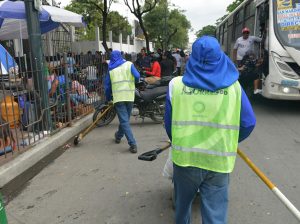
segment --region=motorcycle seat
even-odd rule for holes
[[[162,87],[158,87],[151,89],[145,89],[145,90],[140,92],[141,97],[146,101],[150,101],[154,99],[159,96],[166,94],[168,89],[168,86],[160,86]]]
[[[169,82],[175,77],[172,76],[164,76],[160,79],[162,80],[157,80],[156,82],[152,84],[148,84],[146,87],[147,89],[151,89],[161,86],[168,86]]]
[[[157,80],[156,82],[152,84],[148,84],[146,85],[146,89],[151,89],[161,86],[161,84],[160,80]]]

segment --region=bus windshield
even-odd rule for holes
[[[300,49],[300,0],[275,0],[274,2],[273,0],[274,6],[274,24],[276,35],[280,42],[285,46],[293,47],[299,49]]]

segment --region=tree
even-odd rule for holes
[[[208,26],[204,26],[203,28],[196,32],[197,39],[198,38],[204,36],[204,35],[215,36],[216,28],[216,26],[212,25],[206,25]]]
[[[76,10],[84,10],[84,13],[87,19],[87,22],[90,22],[96,17],[97,13],[100,13],[102,18],[102,44],[106,52],[108,52],[108,48],[106,40],[107,40],[106,34],[107,32],[107,21],[110,8],[113,2],[116,2],[116,0],[72,0],[72,4],[75,4],[71,7]],[[81,6],[85,6],[85,9],[80,9]]]
[[[145,37],[147,51],[150,51],[149,42],[149,36],[145,27],[143,19],[143,15],[153,10],[158,2],[160,0],[144,0],[144,4],[142,5],[140,1],[143,1],[141,0],[131,0],[131,2],[130,4],[129,2],[130,0],[124,0],[125,5],[127,6],[132,14],[134,14],[137,19]]]
[[[227,12],[230,13],[234,11],[243,1],[244,3],[244,0],[235,0],[234,2],[227,6]]]
[[[183,48],[187,45],[188,41],[188,31],[191,26],[185,15],[184,16],[183,11],[176,9],[170,11],[167,0],[162,0],[152,11],[146,14],[143,18],[146,27],[149,33],[149,38],[162,48],[164,51],[171,45],[175,47]]]
[[[167,40],[167,46],[171,45],[175,48],[181,48],[181,49],[186,47],[189,41],[188,32],[191,27],[190,21],[188,21],[186,17],[183,13],[184,11],[178,9],[175,9],[171,10],[168,22],[170,28],[173,28],[173,30],[177,29],[177,32],[172,35],[174,33],[169,33],[169,37]]]
[[[109,13],[107,21],[107,27],[112,31],[113,37],[114,40],[118,38],[120,33],[122,33],[123,39],[124,41],[127,37],[127,36],[131,34],[132,32],[132,28],[127,19],[119,14],[118,12],[114,11],[113,11]]]
[[[118,12],[113,11],[108,13],[106,25],[106,30],[104,34],[103,29],[103,22],[102,13],[95,7],[91,4],[88,4],[84,2],[76,0],[76,1],[73,0],[70,5],[66,6],[66,9],[77,13],[83,15],[84,20],[87,24],[86,32],[83,35],[82,31],[80,34],[82,39],[93,40],[95,39],[95,26],[99,26],[102,31],[102,39],[105,43],[108,36],[107,30],[113,30],[113,39],[116,39],[119,33],[122,32],[124,37],[131,34],[132,30],[130,25],[127,19],[119,14]]]
[[[227,14],[226,14],[218,19],[217,18],[216,25],[217,25],[221,23],[228,15],[230,13],[234,11],[243,1],[244,3],[244,0],[235,0],[234,2],[227,6],[227,10],[226,8],[227,13]]]

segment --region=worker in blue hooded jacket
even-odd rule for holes
[[[212,37],[205,36],[196,40],[192,47],[192,53],[186,66],[186,70],[183,77],[177,77],[170,81],[166,100],[165,123],[166,131],[172,143],[173,176],[175,196],[175,214],[176,224],[189,224],[192,202],[197,192],[200,192],[201,215],[203,224],[227,224],[228,196],[229,174],[233,171],[237,152],[238,143],[248,137],[254,128],[256,121],[254,113],[247,97],[238,81],[239,74],[233,62],[225,55],[216,39]]]
[[[137,146],[136,141],[133,135],[129,122],[134,100],[135,94],[135,83],[140,79],[140,74],[131,62],[124,60],[122,56],[120,51],[115,50],[111,52],[109,65],[108,66],[109,74],[106,75],[105,84],[105,88],[106,100],[109,101],[113,100],[114,106],[116,110],[118,116],[119,122],[119,127],[115,135],[115,141],[118,145],[125,134],[129,145],[130,146],[129,150],[132,154],[137,152]]]

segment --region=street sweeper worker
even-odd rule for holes
[[[106,100],[109,101],[113,99],[114,106],[116,110],[120,124],[118,129],[114,136],[116,142],[118,145],[125,134],[129,145],[129,150],[132,154],[137,152],[137,146],[136,141],[133,135],[129,122],[134,100],[135,94],[135,83],[140,79],[140,74],[132,63],[123,59],[120,51],[115,50],[111,52],[109,66],[108,64],[109,73],[106,77],[105,82],[105,88]]]
[[[225,55],[216,39],[207,35],[198,39],[193,43],[191,56],[186,66],[186,70],[183,76],[174,78],[169,84],[166,103],[165,122],[166,131],[172,143],[173,176],[175,195],[175,214],[176,224],[189,224],[192,202],[199,189],[202,220],[202,224],[227,224],[229,174],[233,170],[237,153],[238,143],[248,137],[254,128],[256,121],[254,113],[247,97],[238,81],[239,74],[233,62]]]

